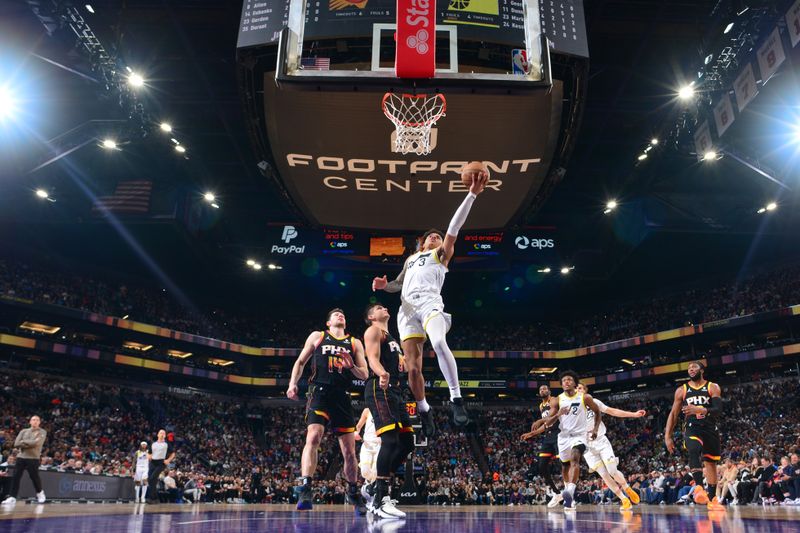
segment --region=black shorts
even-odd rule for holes
[[[557,459],[558,457],[557,441],[542,441],[539,446],[537,457],[544,457],[548,458]]]
[[[721,457],[721,444],[719,434],[716,428],[709,428],[694,426],[686,426],[684,434],[684,447],[690,451],[699,447],[702,460],[706,462],[718,462]]]
[[[385,390],[380,388],[377,378],[371,377],[365,383],[365,401],[373,417],[377,437],[387,431],[397,429],[402,433],[413,432],[412,424],[406,406],[400,386],[391,386]]]
[[[350,395],[343,389],[326,385],[311,385],[307,394],[307,399],[305,420],[307,424],[321,424],[325,426],[329,426],[332,432],[339,434],[351,433],[355,431],[355,424]]]

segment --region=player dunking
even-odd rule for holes
[[[580,461],[587,447],[587,443],[596,439],[600,427],[601,415],[598,407],[590,395],[581,393],[577,391],[578,375],[572,371],[566,371],[560,375],[560,381],[564,392],[556,398],[551,398],[549,416],[544,423],[549,426],[558,418],[560,429],[558,437],[558,455],[562,463],[562,473],[565,487],[562,493],[565,510],[575,510],[574,494],[580,475]],[[588,422],[587,408],[592,410],[595,416],[594,425],[590,428]]]
[[[684,448],[688,450],[691,473],[695,483],[694,501],[698,504],[707,504],[708,510],[713,511],[724,510],[716,495],[717,475],[717,464],[720,460],[721,446],[717,422],[722,410],[721,390],[719,385],[705,380],[704,375],[705,367],[702,362],[691,362],[688,367],[689,382],[678,388],[675,392],[673,405],[667,420],[665,431],[665,443],[670,454],[675,452],[673,432],[681,410],[685,416],[684,433]],[[703,488],[703,473],[704,469],[708,485],[708,493]]]
[[[421,249],[406,259],[402,271],[395,280],[388,282],[386,276],[373,278],[372,291],[381,289],[390,292],[401,292],[401,304],[397,318],[399,332],[408,370],[409,385],[416,401],[424,432],[427,437],[433,437],[436,431],[430,407],[425,398],[425,385],[422,373],[422,350],[427,335],[437,356],[439,366],[448,384],[453,412],[453,421],[458,426],[465,426],[469,421],[461,396],[456,361],[446,341],[446,334],[451,324],[451,316],[445,312],[441,292],[458,233],[465,222],[473,203],[488,181],[489,175],[487,169],[479,170],[473,162],[462,171],[471,183],[468,194],[455,213],[445,234],[433,228],[424,234]]]
[[[346,498],[348,503],[353,504],[360,515],[366,514],[366,508],[357,487],[357,464],[355,450],[355,424],[348,390],[351,384],[350,374],[361,380],[367,380],[368,374],[362,343],[345,332],[346,322],[342,309],[332,309],[326,317],[327,331],[315,331],[310,334],[293,367],[289,385],[286,394],[289,399],[298,400],[298,382],[308,361],[312,360],[312,373],[308,380],[309,387],[305,418],[308,425],[306,441],[301,458],[301,476],[299,480],[297,510],[312,509],[311,480],[317,466],[318,451],[327,424],[337,436],[344,461],[343,473],[348,483]]]
[[[143,441],[140,445],[140,447],[135,453],[135,472],[134,476],[135,492],[135,503],[145,503],[148,486],[149,465],[150,455],[148,452],[148,443]]]
[[[537,465],[538,474],[544,479],[552,494],[551,500],[547,503],[549,508],[555,507],[562,501],[562,497],[556,485],[552,475],[552,462],[558,458],[557,442],[559,430],[557,421],[551,426],[546,426],[543,420],[549,417],[551,392],[547,385],[543,385],[538,388],[541,401],[539,405],[539,418],[532,424],[530,432],[523,435],[521,439],[526,440],[540,434],[544,434],[539,447]],[[536,431],[540,426],[544,426],[541,432]]]
[[[388,323],[390,315],[386,307],[377,302],[367,307],[365,319],[369,326],[365,333],[364,340],[368,363],[372,373],[365,385],[365,401],[374,419],[376,435],[380,437],[381,443],[376,463],[377,476],[374,499],[369,508],[376,515],[382,518],[402,518],[406,516],[404,512],[397,509],[389,493],[389,478],[405,460],[414,448],[413,429],[402,395],[400,377],[405,371],[403,354],[398,343],[388,331]]]
[[[596,439],[588,441],[584,458],[590,471],[596,471],[612,491],[621,499],[621,510],[625,511],[631,509],[632,505],[640,503],[640,498],[637,492],[631,488],[623,473],[618,470],[618,459],[615,454],[611,443],[606,435],[606,425],[601,420]],[[598,399],[593,399],[601,413],[620,418],[639,418],[647,415],[643,409],[635,412],[626,411],[610,407]],[[589,427],[593,426],[594,420],[594,413],[591,409],[587,413]],[[580,383],[577,388],[578,392],[582,394],[588,394],[588,387]]]

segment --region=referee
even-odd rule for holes
[[[166,440],[166,433],[165,429],[159,429],[157,436],[157,441],[151,444],[151,459],[149,465],[149,470],[148,485],[150,489],[147,494],[149,503],[158,503],[158,485],[159,475],[164,471],[165,467],[173,461],[175,454],[170,448],[170,444]]]
[[[20,482],[24,472],[28,472],[34,486],[38,503],[44,503],[46,499],[39,474],[40,459],[43,445],[47,434],[45,430],[40,427],[41,421],[39,416],[35,415],[30,418],[30,427],[19,431],[13,446],[21,451],[17,455],[10,495],[3,501],[1,505],[14,505],[18,494]]]

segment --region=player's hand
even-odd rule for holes
[[[635,418],[638,418],[643,417],[646,415],[646,411],[644,410],[639,410],[635,412]]]
[[[690,405],[686,405],[682,407],[682,412],[686,415],[705,415],[707,411],[704,407],[700,406]]]
[[[298,388],[297,385],[290,385],[286,392],[287,399],[288,398],[292,400],[299,400],[298,392]]]
[[[596,440],[597,436],[597,431],[593,429],[589,436],[589,440],[592,441]]]
[[[387,371],[379,376],[379,385],[381,389],[385,390],[388,388],[390,375]]]
[[[558,416],[562,416],[568,414],[569,410],[570,410],[569,406],[564,406],[566,407],[562,407],[558,412]]]
[[[675,445],[674,440],[670,437],[666,437],[665,440],[665,444],[668,451],[671,454],[675,453]]]
[[[342,364],[342,369],[351,369],[355,366],[353,361],[352,356],[349,352],[343,351],[337,354],[341,358]]]
[[[529,431],[531,432],[527,432],[521,435],[520,440],[523,441],[527,441],[531,439],[535,436],[533,431]]]
[[[471,175],[472,181],[469,190],[472,193],[477,195],[481,193],[484,189],[489,180],[489,176],[488,172],[481,171]]]
[[[361,441],[362,439],[361,435],[357,432],[353,434],[356,441]]]
[[[387,276],[385,275],[382,277],[374,277],[372,284],[372,288],[373,292],[377,290],[381,290],[385,289],[388,284]]]

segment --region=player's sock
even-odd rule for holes
[[[135,487],[135,498],[137,502],[141,499],[140,498],[141,486],[137,485]]]
[[[448,384],[451,400],[455,398],[461,398],[461,391],[458,379],[458,371],[455,358],[446,341],[447,323],[443,315],[439,314],[434,316],[429,320],[426,328],[426,332],[429,337],[433,348],[436,354],[440,369]]]
[[[574,493],[576,488],[576,484],[572,483],[567,483],[565,487],[565,488],[569,493],[570,495],[574,496]]]
[[[424,397],[423,399],[416,402],[417,404],[417,409],[421,412],[427,412],[431,409],[428,403]]]
[[[388,483],[387,479],[378,478],[376,481],[375,497],[376,507],[380,506],[382,501],[384,497],[389,495]]]
[[[696,470],[692,472],[692,476],[694,480],[697,487],[703,488],[703,475],[702,471],[698,470]]]
[[[143,501],[146,499],[146,495],[148,487],[147,485],[143,485],[142,487],[141,485],[141,497],[140,495],[141,501]]]
[[[708,485],[708,489],[707,491],[709,500],[713,499],[716,495],[716,485],[712,485],[710,484]]]

